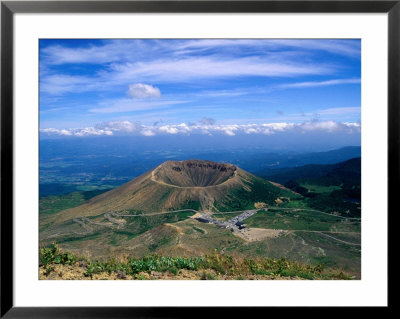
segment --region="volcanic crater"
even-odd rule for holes
[[[129,213],[138,212],[145,214],[159,213],[171,210],[179,210],[187,208],[203,211],[209,211],[228,210],[253,207],[253,203],[260,201],[270,203],[280,196],[290,197],[292,195],[267,181],[253,175],[232,164],[193,159],[182,161],[168,161],[149,171],[125,184],[90,199],[82,205],[62,211],[49,217],[49,222],[61,223],[76,218],[101,215],[110,212],[117,212],[124,211]]]
[[[152,174],[152,180],[159,183],[166,185],[183,188],[200,187],[210,187],[217,186],[224,183],[230,179],[235,177],[237,172],[237,167],[231,164],[220,163],[208,161],[194,160],[188,160],[184,161],[167,161],[155,169]]]

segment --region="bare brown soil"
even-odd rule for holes
[[[250,242],[259,241],[269,238],[276,238],[285,233],[287,233],[285,231],[281,230],[272,229],[254,228],[246,228],[239,231],[232,232],[235,233],[233,234],[245,240]]]

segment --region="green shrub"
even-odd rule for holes
[[[74,264],[77,260],[76,256],[69,252],[62,252],[59,247],[56,243],[51,243],[50,247],[44,248],[40,248],[39,253],[39,259],[40,263],[44,266],[51,264],[57,264],[70,265]]]
[[[154,254],[140,258],[133,258],[126,262],[119,262],[114,258],[110,258],[105,261],[91,260],[62,251],[56,243],[54,243],[48,247],[40,248],[39,259],[45,270],[45,275],[48,276],[54,269],[54,265],[58,264],[67,265],[72,265],[79,261],[84,261],[83,267],[86,267],[84,275],[93,279],[94,274],[106,273],[110,274],[114,272],[121,271],[132,276],[137,279],[142,276],[145,280],[143,273],[160,272],[170,272],[175,275],[178,275],[180,269],[193,270],[204,270],[201,279],[216,279],[214,274],[208,272],[205,270],[213,270],[218,274],[234,276],[239,279],[251,275],[279,276],[290,277],[298,277],[308,279],[353,279],[342,272],[338,271],[334,272],[326,270],[324,263],[319,263],[315,265],[301,263],[284,258],[276,259],[270,258],[236,259],[231,256],[222,254],[216,252],[202,257],[169,257]]]
[[[202,280],[216,280],[217,278],[211,273],[203,271],[203,272],[200,278]]]
[[[138,259],[131,259],[129,263],[130,263],[130,272],[132,275],[137,274],[141,272],[147,272],[156,271],[160,272],[171,271],[172,273],[176,272],[181,269],[195,270],[199,269],[204,261],[202,257],[191,258],[183,257],[167,257],[156,255],[151,255]]]

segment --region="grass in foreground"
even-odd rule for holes
[[[54,242],[50,247],[41,248],[39,253],[40,267],[45,280],[59,265],[69,265],[71,270],[77,266],[88,279],[96,278],[99,274],[114,275],[111,279],[152,279],[154,274],[168,273],[168,276],[179,276],[182,271],[193,272],[198,276],[191,279],[274,279],[284,277],[291,279],[353,279],[340,271],[334,271],[325,269],[323,264],[313,265],[290,261],[284,258],[276,259],[267,258],[245,259],[234,258],[230,256],[216,253],[199,257],[169,257],[158,255],[151,255],[140,258],[131,258],[122,262],[112,258],[105,261],[93,260],[62,251]]]

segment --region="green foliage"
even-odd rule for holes
[[[45,269],[45,273],[44,271],[45,276],[48,276],[53,270],[54,272],[54,267],[52,266],[46,266]]]
[[[201,204],[200,201],[187,200],[187,201],[183,203],[180,207],[179,207],[175,209],[188,209],[199,210],[201,208]]]
[[[202,233],[200,234],[205,234],[205,230],[202,229],[195,226],[193,226],[193,229],[196,230],[196,231]]]
[[[359,231],[359,227],[355,221],[346,225],[342,224],[344,219],[333,215],[328,215],[317,212],[305,210],[294,211],[286,210],[277,210],[272,208],[267,211],[260,212],[252,216],[246,220],[246,224],[250,227],[257,227],[271,229],[294,230],[323,231],[329,231],[332,226],[339,228],[347,227],[349,231]]]
[[[245,262],[248,266],[250,271],[252,274],[261,275],[286,276],[284,277],[298,277],[306,279],[312,279],[316,278],[321,275],[324,268],[324,264],[319,264],[315,266],[311,265],[307,265],[292,261],[288,261],[285,257],[278,259],[265,258],[258,261],[250,260],[246,259]]]
[[[147,280],[148,278],[143,274],[139,274],[135,276],[135,279],[138,280]]]
[[[87,200],[93,197],[101,194],[111,189],[107,188],[103,189],[88,191],[84,191],[78,192],[76,191],[71,193],[60,195],[53,195],[40,198],[39,203],[39,210],[40,214],[51,215],[49,214],[54,214],[60,211],[71,208],[76,207],[82,204]]]
[[[361,217],[360,203],[361,199],[361,158],[355,158],[344,162],[326,166],[322,165],[322,168],[314,167],[316,171],[321,170],[322,174],[316,176],[314,172],[304,172],[305,167],[296,169],[302,172],[299,176],[292,175],[291,179],[285,182],[285,186],[304,196],[304,201],[308,207],[327,212],[339,212],[343,215],[349,217]]]
[[[159,272],[169,272],[175,275],[179,274],[179,270],[183,269],[196,271],[203,270],[201,279],[208,280],[218,279],[215,274],[235,276],[238,279],[243,279],[250,275],[265,275],[274,277],[278,276],[291,277],[297,277],[307,279],[352,279],[341,271],[337,272],[327,271],[323,262],[314,265],[301,263],[283,258],[278,259],[268,258],[242,259],[236,259],[231,256],[222,254],[216,252],[212,254],[199,257],[169,257],[154,254],[140,258],[133,258],[125,262],[118,261],[114,258],[110,258],[106,261],[94,260],[87,260],[84,275],[91,278],[96,274],[105,273],[109,274],[121,271],[132,276],[137,279],[150,279],[142,274],[144,273]],[[45,270],[45,275],[48,276],[54,269],[54,264],[71,265],[79,261],[85,260],[85,258],[76,256],[68,252],[63,252],[55,242],[50,247],[40,248],[40,261]]]
[[[39,262],[45,266],[52,264],[56,264],[71,265],[75,263],[77,261],[75,256],[69,252],[62,252],[59,247],[56,243],[52,243],[50,247],[44,248],[40,248],[39,253]]]
[[[48,196],[40,199],[39,204],[39,210],[40,214],[53,214],[58,212],[62,210],[78,206],[84,203],[84,196],[78,192],[74,192],[69,194],[57,196]]]
[[[162,246],[166,245],[171,242],[171,239],[173,238],[163,237],[160,240],[155,243],[153,243],[149,245],[149,249],[150,251],[154,251],[158,248]]]
[[[127,218],[127,223],[124,230],[119,230],[115,231],[116,234],[121,235],[125,235],[128,237],[121,237],[128,240],[141,234],[153,228],[161,225],[165,223],[174,223],[186,219],[194,214],[192,211],[182,212],[173,212],[166,214],[155,215],[145,216],[131,217]],[[134,211],[132,214],[136,214]]]
[[[141,272],[147,272],[156,271],[160,272],[171,271],[172,273],[176,273],[178,269],[198,270],[202,266],[204,262],[204,258],[202,257],[186,258],[188,257],[167,257],[156,255],[152,255],[137,259],[133,259],[129,261],[130,267],[130,274],[137,274]]]
[[[76,242],[90,240],[95,239],[101,236],[101,233],[99,232],[95,233],[94,233],[86,235],[72,235],[68,237],[67,236],[59,240],[58,242],[61,243]]]
[[[250,209],[254,209],[254,202],[264,202],[270,205],[275,204],[275,200],[279,197],[285,197],[293,199],[299,197],[299,195],[296,195],[289,191],[279,188],[267,181],[260,178],[255,178],[246,184],[252,191],[248,191],[242,187],[234,190],[233,189],[229,199],[223,202],[219,202],[215,203],[215,207],[220,211],[233,211]]]
[[[360,204],[358,203],[344,200],[345,196],[343,190],[336,190],[331,193],[327,194],[327,193],[318,194],[317,196],[313,196],[306,199],[308,206],[314,209],[324,211],[328,213],[335,212],[340,212],[342,216],[353,217],[360,217],[361,215]]]
[[[217,279],[212,273],[203,271],[203,272],[200,279],[203,280],[215,280]]]

